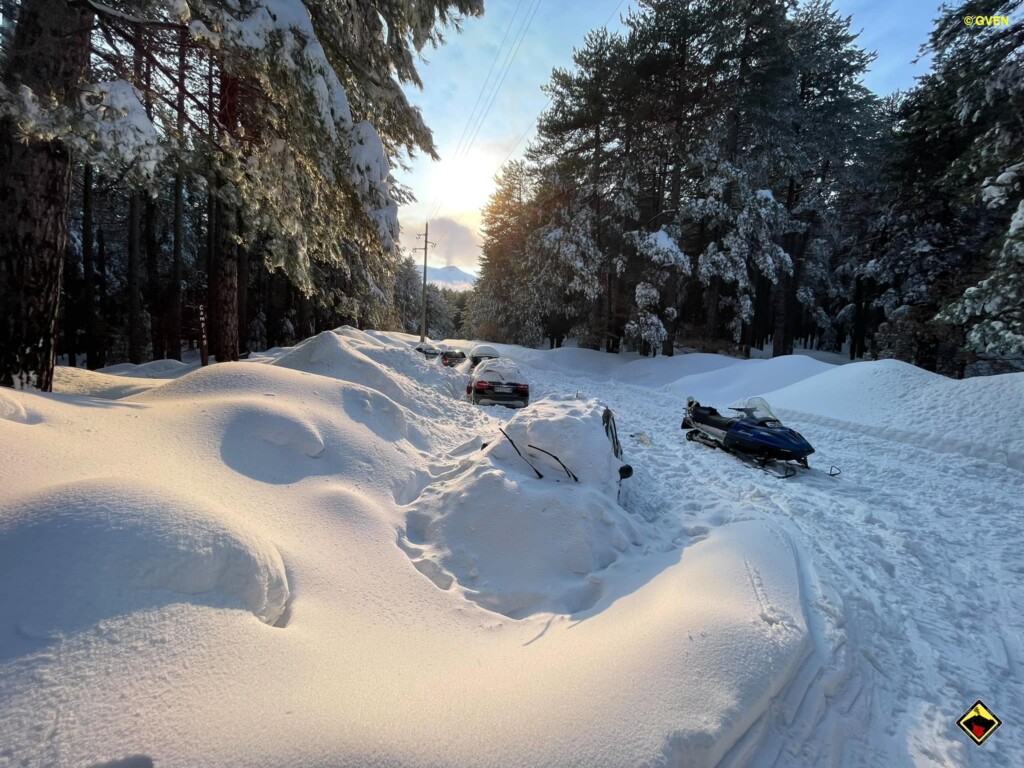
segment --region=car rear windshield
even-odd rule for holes
[[[494,381],[500,381],[508,383],[525,383],[525,380],[520,370],[511,362],[498,358],[491,362],[484,362],[475,372],[475,376],[479,379]]]

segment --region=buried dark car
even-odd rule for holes
[[[475,367],[482,361],[490,359],[500,359],[500,354],[493,346],[485,344],[478,344],[473,347],[470,352],[470,356],[471,365]]]
[[[466,388],[466,394],[476,405],[504,405],[512,407],[525,407],[529,402],[529,386],[524,376],[517,366],[509,360],[499,358],[485,360],[475,367],[470,375],[470,380]]]
[[[593,399],[569,396],[537,398],[529,407],[516,412],[502,425],[468,443],[480,449],[461,454],[457,465],[439,475],[431,489],[409,506],[406,531],[399,534],[399,547],[409,555],[418,571],[440,588],[457,593],[489,610],[520,620],[538,612],[571,614],[589,609],[604,595],[606,570],[633,550],[640,552],[649,541],[650,524],[618,503],[619,490],[631,470],[616,455],[614,417],[602,403]]]
[[[415,351],[422,353],[428,360],[432,360],[442,353],[442,350],[436,346],[428,342],[420,342],[414,347]]]
[[[446,367],[454,367],[459,365],[467,359],[467,355],[464,351],[452,349],[446,349],[441,352],[439,358],[442,365]]]

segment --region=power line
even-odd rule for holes
[[[606,27],[611,20],[617,13],[621,7],[625,0],[620,0],[619,2],[606,21],[602,26]]]
[[[515,143],[508,153],[498,166],[496,172],[509,161],[512,155],[524,139],[536,125],[540,117],[551,103],[553,97],[550,97]],[[480,129],[501,86],[502,85],[510,67],[506,67],[503,62],[504,74],[493,92],[487,108],[479,122],[468,147],[463,154],[465,156],[471,148]],[[602,26],[606,27],[617,14],[627,0],[619,0],[615,7]],[[521,36],[517,35],[518,40],[514,52],[511,53],[511,60],[508,56],[505,60],[511,62],[514,58],[520,47],[525,33]],[[529,22],[527,25],[527,31],[531,23],[542,0],[537,0],[530,15]],[[441,246],[448,234],[446,231],[439,239],[437,246]],[[453,223],[459,223],[465,217],[465,211],[455,219]],[[435,215],[443,203],[442,199],[437,205],[432,215]]]
[[[539,118],[551,103],[553,97],[549,97],[548,100],[526,129],[520,136],[505,157],[498,166],[499,170],[507,162],[523,140],[532,129],[537,125]]]
[[[532,13],[524,21],[517,42],[507,58],[501,78],[493,92],[483,115],[477,125],[468,145],[463,152],[463,157],[467,156],[479,134],[509,72],[512,64],[539,9],[542,0],[536,0],[533,6]]]
[[[535,127],[538,122],[540,117],[551,103],[554,97],[550,97],[526,129],[520,136],[505,157],[498,166],[499,169],[504,166],[529,132]],[[622,6],[625,0],[620,0],[615,8],[609,16],[603,26],[607,26],[610,21],[617,13]]]
[[[519,0],[513,15],[510,19],[501,43],[500,43],[479,93],[476,101],[464,128],[463,132],[455,149],[453,155],[458,155],[460,149],[469,131],[469,128],[475,117],[482,98],[489,82],[495,66],[500,56],[519,10],[522,5],[523,0]]]
[[[486,100],[486,106],[484,110],[474,121],[472,117],[469,124],[473,126],[468,142],[461,142],[452,156],[453,161],[466,158],[471,150],[505,80],[526,35],[538,10],[542,0],[533,0],[532,8],[528,9],[522,20],[504,60],[498,69],[499,77]],[[428,218],[433,218],[443,205],[445,199],[441,198],[430,209]]]
[[[497,49],[487,74],[482,84],[475,103],[467,119],[461,136],[452,157],[457,156],[477,115],[477,110],[480,105],[489,84],[494,68],[502,54],[504,47],[523,2],[523,0],[519,0],[513,14],[508,23],[502,40]],[[432,206],[427,217],[428,221],[435,216],[443,203],[443,199],[439,197]]]

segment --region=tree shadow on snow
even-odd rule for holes
[[[133,755],[121,759],[91,764],[86,768],[154,768],[154,762],[150,757],[143,755]]]

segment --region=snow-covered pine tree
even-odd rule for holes
[[[582,47],[573,51],[574,70],[554,69],[547,89],[552,104],[539,119],[536,142],[528,155],[561,190],[574,189],[574,195],[558,194],[555,205],[545,207],[546,242],[573,271],[569,290],[587,297],[591,313],[584,326],[580,345],[617,350],[614,308],[618,276],[615,263],[618,247],[613,233],[614,206],[621,176],[616,171],[616,156],[624,151],[620,107],[622,102],[624,39],[601,28],[588,34]]]
[[[989,102],[988,89],[1004,87],[1019,78],[1020,34],[1011,27],[973,29],[962,22],[971,5],[945,9],[931,36],[932,69],[903,100],[883,175],[886,191],[883,210],[869,239],[877,243],[860,273],[873,292],[875,306],[884,319],[876,336],[877,355],[900,357],[928,369],[962,376],[968,359],[963,352],[964,334],[987,315],[986,303],[995,311],[998,302],[956,302],[970,286],[979,287],[999,262],[1019,196],[1007,198],[1001,206],[989,194],[997,188],[991,183],[1022,159],[1017,113],[1021,96],[1011,88]],[[1016,1],[985,12],[1010,14],[1021,5]],[[975,339],[985,348],[992,341],[984,331]],[[976,300],[996,286],[988,282],[988,288],[970,296]],[[998,75],[1004,62],[1009,69]]]
[[[343,265],[351,300],[366,296],[372,305],[387,294],[378,287],[393,274],[398,205],[403,196],[391,175],[390,153],[434,150],[428,131],[401,91],[402,82],[418,82],[413,61],[417,51],[441,40],[439,30],[483,9],[480,0],[435,0],[422,3],[304,3],[299,0],[254,0],[241,4],[216,0],[118,0],[74,6],[75,19],[68,18],[68,3],[31,0],[23,3],[14,37],[41,51],[39,29],[56,40],[75,29],[83,43],[67,46],[37,71],[46,75],[53,63],[59,76],[34,80],[27,76],[33,56],[5,57],[1,102],[7,143],[15,147],[14,127],[34,145],[75,151],[102,167],[131,171],[126,179],[152,176],[162,159],[185,151],[201,157],[222,211],[217,220],[226,257],[218,262],[228,270],[235,241],[247,251],[258,245],[269,269],[282,268],[307,294],[313,291],[311,263]],[[56,296],[61,255],[30,279],[3,282],[23,287],[4,293],[3,302],[15,319],[3,332],[45,339],[42,346],[13,341],[3,347],[30,351],[0,361],[0,381],[48,385]],[[175,39],[186,29],[193,45],[206,49],[212,82],[220,84],[219,109],[191,95],[186,111],[196,119],[205,113],[208,125],[194,124],[189,142],[167,141],[172,121],[150,120],[143,103],[174,105],[174,65],[161,47],[139,46],[141,40]],[[33,154],[39,173],[20,176],[3,190],[12,210],[18,209],[30,186],[17,179],[36,176],[45,184],[62,176]],[[99,33],[93,52],[116,76],[111,80],[91,84],[85,81],[90,21],[94,15]],[[57,231],[66,226],[67,182],[39,218],[42,228]],[[125,63],[126,49],[140,50],[156,76],[141,78]],[[236,306],[237,280],[229,270],[218,293],[220,304]],[[30,307],[25,292],[39,293],[40,308]],[[226,356],[238,334],[224,333]],[[46,89],[56,86],[53,100]]]
[[[531,280],[530,238],[532,226],[530,203],[532,196],[532,182],[526,163],[514,161],[502,167],[496,178],[497,187],[483,210],[481,231],[483,238],[479,278],[476,287],[478,297],[473,309],[474,337],[532,345],[539,340],[541,332],[540,322],[535,310],[532,294],[528,287]]]
[[[401,262],[394,279],[391,305],[396,315],[396,319],[401,330],[413,334],[419,334],[422,312],[422,270],[411,256],[407,256]]]
[[[967,147],[965,160],[979,182],[975,192],[992,216],[992,239],[983,247],[984,270],[982,278],[940,314],[939,319],[966,327],[966,342],[973,351],[987,356],[1024,359],[1024,128],[1019,117],[1024,111],[1024,29],[1018,24],[974,30],[958,24],[961,6],[940,20],[931,42],[938,67],[970,77],[970,81],[959,88],[955,105],[960,123],[983,126],[984,132]],[[1019,18],[1024,2],[1007,2],[988,12]]]
[[[71,188],[71,156],[59,133],[50,130],[29,136],[21,129],[19,116],[36,114],[49,100],[63,106],[74,102],[87,70],[92,12],[87,6],[70,4],[62,0],[26,0],[19,8],[15,30],[3,52],[0,76],[0,386],[52,388],[57,314],[68,227],[67,214]]]
[[[791,39],[793,75],[788,113],[778,131],[773,175],[778,179],[772,186],[781,198],[791,222],[780,242],[793,261],[792,280],[788,270],[779,273],[776,292],[773,354],[792,354],[796,332],[830,332],[832,323],[826,309],[829,304],[829,276],[848,212],[839,205],[862,191],[861,176],[867,148],[874,132],[878,101],[861,82],[874,55],[857,46],[857,33],[851,30],[851,18],[841,16],[830,0],[810,0],[792,10]]]
[[[456,328],[449,305],[444,296],[441,289],[436,285],[428,284],[427,289],[427,335],[433,339],[445,339],[455,337]]]

